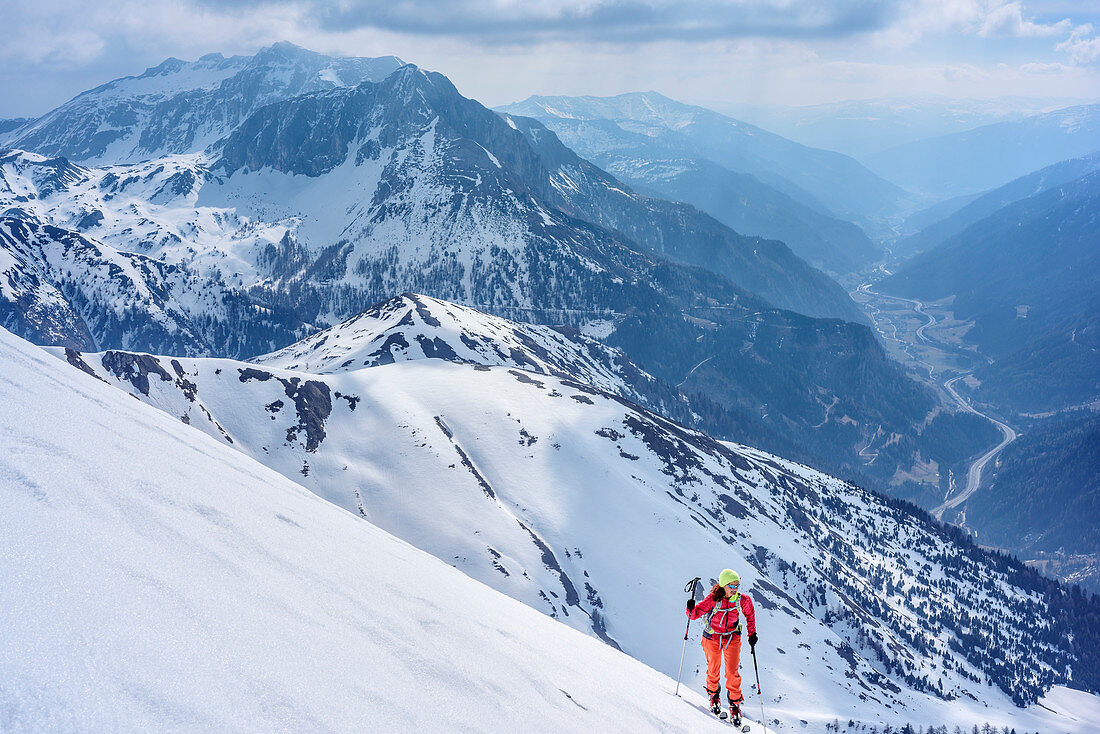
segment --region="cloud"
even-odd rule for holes
[[[1006,36],[1017,37],[1029,37],[1061,35],[1071,30],[1072,24],[1068,18],[1049,24],[1038,23],[1028,20],[1023,17],[1022,5],[1019,1],[1010,3],[989,9],[983,20],[979,35],[986,37]]]
[[[662,40],[693,40],[698,41],[752,37],[789,38],[844,37],[886,26],[896,18],[901,4],[876,0],[831,0],[827,2],[791,0],[698,0],[688,3],[672,0],[422,0],[347,0],[343,2],[309,0],[307,17],[315,18],[321,28],[332,30],[366,27],[405,34],[462,37],[478,41],[523,43],[533,41],[563,40],[626,43]],[[201,0],[218,5],[222,0]],[[253,0],[228,0],[235,3]]]
[[[1025,74],[1039,74],[1056,75],[1066,73],[1071,68],[1061,63],[1053,62],[1055,63],[1024,63],[1019,66],[1019,71]],[[1008,69],[1008,65],[999,65],[999,68]]]
[[[1023,10],[1020,2],[1011,2],[998,8],[991,9],[982,23],[979,35],[988,37],[1004,35],[1019,37],[1061,35],[1067,32],[1073,27],[1068,18],[1061,20],[1056,23],[1037,23],[1024,19]]]
[[[0,59],[9,60],[17,60],[47,68],[67,68],[91,62],[103,53],[107,45],[106,41],[99,35],[87,29],[68,29],[60,31],[51,31],[48,27],[40,26],[7,39],[0,49]]]
[[[1074,27],[1068,17],[1048,24],[1028,18],[1021,0],[917,0],[905,4],[905,14],[886,31],[898,39],[908,39],[911,43],[927,35],[948,35],[977,36],[985,38],[1023,38],[1065,35]]]
[[[952,95],[1023,94],[1087,96],[1100,84],[1099,50],[1088,15],[1058,0],[868,0],[478,0],[148,0],[114,0],[109,4],[80,0],[9,0],[4,12],[10,33],[0,48],[0,116],[40,114],[85,89],[156,65],[169,55],[191,60],[210,52],[249,54],[282,39],[323,53],[366,56],[392,54],[449,75],[464,93],[492,104],[510,102],[533,93],[608,94],[651,88],[696,101],[771,100],[792,104],[925,91]],[[1000,61],[1018,71],[993,70]],[[1075,20],[1073,29],[1060,20],[1066,14]]]
[[[1073,30],[1070,37],[1056,46],[1056,50],[1068,53],[1073,64],[1082,65],[1090,64],[1100,61],[1100,38],[1093,36],[1094,30],[1092,24],[1085,24]]]
[[[988,77],[988,73],[981,69],[973,66],[966,66],[950,65],[943,68],[942,73],[944,79],[953,82],[974,82],[979,81]]]

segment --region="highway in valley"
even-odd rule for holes
[[[954,388],[954,383],[966,375],[960,375],[946,381],[942,384],[958,405],[967,411],[983,417],[992,422],[1000,429],[1003,435],[1002,441],[995,447],[984,454],[973,462],[968,469],[966,483],[962,490],[954,492],[945,502],[931,512],[937,519],[941,519],[945,511],[958,506],[964,502],[979,488],[983,471],[986,465],[991,461],[1009,444],[1018,436],[1015,430],[1001,421],[977,410],[967,401],[958,394]]]
[[[883,316],[881,311],[871,303],[867,303],[867,309],[877,330],[884,339],[895,341],[912,362],[926,369],[929,381],[943,388],[961,410],[981,416],[997,426],[1003,436],[999,444],[972,461],[966,474],[965,484],[960,487],[960,480],[954,479],[948,492],[942,503],[930,512],[938,519],[942,519],[945,512],[961,505],[980,487],[983,470],[1018,436],[1011,426],[975,408],[955,388],[955,383],[971,374],[968,370],[941,381],[936,375],[936,366],[917,353],[915,348],[919,345],[935,348],[949,353],[958,351],[958,347],[947,344],[930,336],[926,331],[937,323],[937,317],[926,310],[927,305],[919,300],[882,294],[872,290],[872,283],[868,282],[859,286],[857,292],[873,299],[882,299],[907,304],[924,322],[911,332],[913,337],[907,339],[909,331],[897,328],[897,324]]]

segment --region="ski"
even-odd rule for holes
[[[747,732],[751,729],[749,724],[743,724],[739,709],[731,708],[729,717],[733,726],[737,728],[742,732]]]

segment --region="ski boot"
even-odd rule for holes
[[[712,691],[709,689],[705,689],[708,695],[710,705],[710,709],[719,719],[727,719],[727,713],[721,709],[720,689]]]
[[[743,703],[743,698],[739,701],[735,702],[731,699],[729,699],[729,717],[732,724],[743,732],[748,732],[750,728],[748,724],[743,724],[740,709],[740,704]]]

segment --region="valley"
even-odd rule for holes
[[[951,472],[941,502],[928,508],[936,519],[947,519],[965,528],[965,512],[952,513],[980,488],[983,469],[1018,435],[1012,427],[988,412],[990,408],[977,409],[970,399],[960,394],[955,384],[970,380],[975,366],[984,360],[975,348],[966,346],[960,337],[973,325],[956,319],[950,308],[950,299],[930,304],[916,299],[883,294],[875,291],[871,282],[865,282],[852,292],[853,299],[864,307],[874,322],[876,330],[892,355],[946,395],[951,403],[963,412],[978,416],[996,426],[1003,437],[997,445],[969,458],[965,472]]]
[[[933,303],[878,293],[870,282],[864,282],[853,293],[853,298],[865,308],[874,321],[876,329],[890,353],[944,392],[960,410],[976,415],[996,426],[1002,436],[997,444],[969,458],[964,472],[952,472],[940,502],[927,506],[932,516],[966,530],[983,547],[1010,553],[1019,553],[1028,565],[1053,578],[1095,590],[1100,573],[1100,554],[1033,548],[1028,552],[1005,546],[1005,533],[991,539],[983,528],[999,524],[991,508],[1003,505],[1006,500],[982,496],[980,504],[981,522],[967,522],[970,502],[978,492],[996,492],[1000,485],[989,477],[1003,452],[1021,435],[1019,426],[1013,428],[996,408],[985,405],[975,407],[972,398],[960,393],[960,383],[974,385],[973,369],[986,361],[973,346],[964,345],[960,337],[974,324],[958,321],[951,310],[949,299]],[[1015,416],[1031,424],[1035,418],[1058,420],[1055,416]],[[1074,408],[1086,414],[1095,410],[1093,406],[1087,405]],[[1021,542],[1028,542],[1029,534]]]

